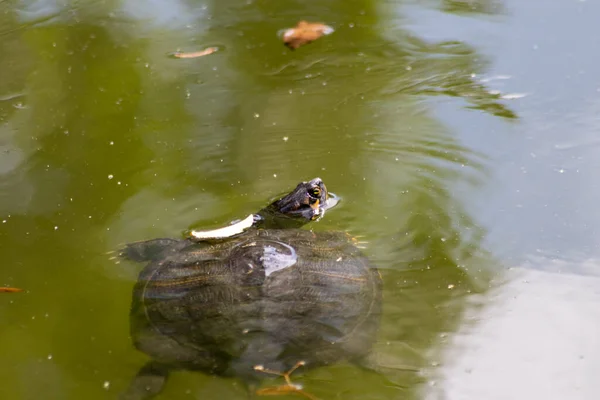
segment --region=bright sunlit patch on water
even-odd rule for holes
[[[273,246],[264,246],[264,251],[261,260],[263,263],[265,270],[265,275],[268,276],[274,272],[284,269],[296,264],[297,260],[297,255],[295,249],[291,246],[281,242],[277,242],[277,245],[281,246],[289,250],[289,253],[282,252],[277,248]]]
[[[523,98],[527,96],[529,94],[525,93],[508,93],[500,96],[502,97],[500,98],[507,100],[511,100]]]

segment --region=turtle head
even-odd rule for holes
[[[260,212],[260,215],[269,226],[272,223],[277,226],[300,226],[317,219],[323,215],[327,207],[329,194],[326,187],[320,178],[315,178],[310,181],[299,183],[294,190],[280,199],[274,202]]]
[[[293,191],[279,200],[275,201],[272,205],[277,212],[292,218],[298,218],[306,220],[306,222],[314,220],[321,216],[327,203],[328,193],[326,187],[320,178],[316,178],[308,182],[300,182]]]

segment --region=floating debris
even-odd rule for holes
[[[191,231],[190,234],[191,237],[202,240],[207,239],[217,239],[228,238],[241,233],[252,226],[254,222],[254,216],[255,215],[251,214],[243,220],[231,225],[226,227],[213,230],[205,231]]]
[[[187,52],[177,52],[173,53],[173,56],[177,58],[195,58],[204,56],[212,54],[218,51],[218,47],[209,47],[201,51],[185,53]]]
[[[320,23],[312,23],[302,20],[293,28],[286,29],[282,35],[282,40],[287,47],[293,50],[318,39],[324,35],[328,35],[334,32],[334,29],[330,26]]]
[[[10,287],[0,287],[0,292],[7,292],[12,293],[19,292],[23,291],[23,289]]]

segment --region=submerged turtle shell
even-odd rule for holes
[[[239,237],[218,243],[194,242],[187,240],[158,239],[155,246],[145,245],[144,250],[153,249],[153,254],[145,253],[144,257],[153,259],[141,273],[133,293],[131,333],[136,347],[164,365],[250,379],[265,377],[253,369],[259,364],[273,370],[285,371],[299,361],[304,361],[308,367],[361,358],[368,353],[376,335],[381,305],[381,281],[378,273],[345,233],[333,232],[320,233],[296,229],[252,230]]]

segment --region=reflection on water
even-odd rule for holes
[[[597,305],[600,300],[597,260],[585,261],[589,266],[594,265],[595,273],[593,277],[573,274],[567,271],[579,268],[579,260],[574,263],[548,259],[539,259],[536,268],[550,267],[554,272],[517,268],[513,270],[506,276],[507,282],[492,291],[488,297],[486,307],[467,313],[459,330],[450,340],[440,357],[441,365],[435,369],[436,385],[428,389],[429,398],[484,398],[491,399],[527,398],[562,399],[566,397],[581,399],[593,399],[597,392],[595,378],[600,370],[600,364],[596,358],[589,356],[599,351],[598,338],[600,314]],[[498,385],[499,379],[507,384]]]
[[[503,2],[499,0],[443,0],[441,3],[441,9],[447,12],[462,14],[480,13],[493,15],[502,13],[505,11]]]
[[[207,2],[96,3],[22,2],[18,7],[3,3],[0,49],[9,62],[0,64],[0,146],[7,156],[1,158],[0,241],[4,257],[3,284],[27,288],[27,293],[0,306],[5,328],[0,332],[3,354],[8,361],[0,391],[5,398],[34,398],[41,392],[49,398],[115,398],[147,358],[133,349],[127,336],[129,300],[137,270],[134,265],[110,263],[105,253],[122,243],[155,236],[176,237],[189,226],[215,227],[256,210],[267,198],[301,179],[321,175],[344,201],[313,227],[316,231],[341,230],[362,236],[369,244],[365,252],[382,271],[384,282],[383,325],[368,368],[340,364],[307,373],[302,383],[321,398],[419,398],[425,370],[439,350],[440,336],[457,329],[469,305],[468,294],[487,290],[493,261],[480,244],[485,234],[462,201],[486,179],[488,160],[459,142],[452,131],[437,120],[428,103],[447,95],[465,100],[465,106],[507,119],[517,118],[476,76],[487,67],[476,50],[462,42],[429,43],[404,28],[399,8],[390,11],[370,3],[331,2],[327,4]],[[204,398],[244,398],[235,381],[176,373],[164,396],[183,399],[190,394]],[[331,23],[337,32],[291,54],[274,34],[301,17]],[[223,46],[224,50],[198,60],[175,60],[165,56],[176,49],[195,50],[210,45]]]

